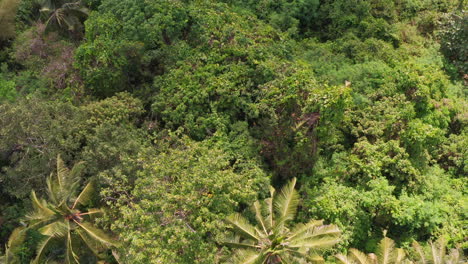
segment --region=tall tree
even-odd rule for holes
[[[317,254],[319,250],[331,247],[339,241],[340,231],[335,225],[323,225],[323,220],[312,220],[305,224],[298,224],[290,229],[287,224],[294,219],[296,213],[299,200],[299,196],[297,192],[294,188],[296,183],[296,177],[282,188],[280,192],[276,193],[274,188],[270,188],[271,198],[267,198],[263,202],[257,201],[254,203],[252,208],[257,222],[257,226],[250,224],[248,220],[238,213],[229,216],[227,220],[232,226],[236,234],[232,237],[225,241],[226,245],[233,247],[239,248],[228,262],[235,263],[269,264],[284,263],[296,263],[306,259],[310,261],[322,260]]]

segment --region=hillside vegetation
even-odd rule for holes
[[[468,102],[468,19],[465,0],[78,0],[0,0],[0,245],[0,263],[250,263],[255,264],[298,263],[463,263],[467,248]]]

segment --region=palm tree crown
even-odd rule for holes
[[[436,242],[429,241],[430,250],[429,254],[426,254],[420,244],[416,241],[413,242],[413,248],[416,253],[416,259],[411,263],[420,264],[448,264],[467,263],[463,256],[458,248],[452,249],[447,255],[446,249],[447,243],[443,238],[439,238]]]
[[[403,249],[395,248],[395,244],[393,240],[385,236],[379,243],[376,254],[372,253],[367,255],[364,253],[354,248],[350,249],[347,256],[340,254],[336,255],[336,257],[340,263],[347,264],[396,264],[409,263],[406,259],[406,255]]]
[[[446,244],[444,240],[440,239],[435,242],[429,242],[430,248],[429,254],[426,254],[424,250],[418,242],[414,241],[413,244],[413,251],[415,252],[415,256],[409,257],[405,254],[404,250],[399,248],[395,248],[395,244],[393,240],[385,236],[380,242],[376,254],[366,254],[356,249],[350,249],[347,256],[340,254],[336,255],[336,257],[340,263],[347,264],[449,264],[466,263],[461,254],[459,249],[452,249],[448,255],[446,255]]]
[[[45,256],[48,247],[53,240],[64,240],[65,244],[65,258],[66,263],[80,263],[78,255],[75,252],[74,247],[77,243],[82,242],[94,253],[99,256],[103,249],[113,245],[113,241],[101,230],[88,223],[85,218],[93,214],[100,213],[100,209],[89,209],[84,211],[77,208],[87,205],[92,197],[93,191],[93,182],[91,181],[78,193],[80,174],[83,168],[83,163],[78,163],[70,170],[65,166],[59,155],[57,161],[57,169],[56,173],[51,174],[47,181],[48,200],[37,198],[36,193],[32,191],[31,198],[34,211],[26,216],[28,223],[28,228],[36,229],[46,237],[38,244],[37,253],[34,263],[40,263],[41,259]]]
[[[89,10],[82,5],[81,1],[57,0],[38,0],[38,2],[41,7],[40,12],[46,20],[46,26],[48,27],[54,24],[59,26],[61,28],[66,28],[70,31],[79,31],[83,27],[82,21],[89,15]]]
[[[323,225],[323,220],[312,220],[305,224],[298,224],[292,228],[288,228],[288,223],[293,220],[297,211],[299,196],[295,189],[296,180],[295,178],[284,186],[278,194],[271,186],[270,191],[271,197],[264,200],[263,202],[257,201],[252,205],[252,210],[255,215],[257,226],[251,225],[248,220],[238,213],[229,216],[227,220],[232,226],[236,234],[225,242],[226,245],[238,248],[233,257],[228,260],[232,263],[257,264],[298,263],[305,259],[310,261],[314,261],[321,258],[315,254],[320,250],[330,247],[339,241],[340,231],[335,225]]]

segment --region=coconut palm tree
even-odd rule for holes
[[[41,15],[45,18],[46,22],[46,27],[49,27],[53,25],[57,25],[61,28],[66,28],[70,31],[75,32],[81,30],[83,25],[82,22],[89,14],[89,10],[82,5],[81,1],[55,0],[38,0],[38,4],[41,6],[40,11]]]
[[[350,249],[347,256],[340,254],[336,255],[336,257],[341,263],[346,264],[392,264],[409,263],[406,259],[406,255],[403,249],[395,248],[395,244],[393,240],[385,236],[379,243],[378,248],[376,254],[372,253],[367,255],[364,253],[356,249]]]
[[[62,241],[64,244],[66,263],[80,263],[79,258],[75,251],[74,246],[82,244],[86,245],[95,255],[99,256],[102,251],[108,247],[114,245],[114,241],[110,238],[101,230],[90,224],[88,220],[90,216],[102,212],[98,209],[91,209],[85,210],[84,208],[90,201],[92,197],[94,184],[91,180],[78,194],[80,177],[83,167],[83,163],[78,163],[70,170],[65,166],[59,155],[57,158],[57,172],[51,174],[47,181],[48,200],[43,199],[39,199],[34,191],[32,191],[31,198],[34,211],[26,216],[28,223],[27,229],[37,229],[45,238],[39,243],[34,263],[40,263],[45,256],[48,248],[53,241]]]
[[[443,238],[439,238],[436,242],[429,241],[430,249],[430,254],[426,254],[421,246],[418,242],[414,241],[412,245],[414,250],[416,253],[416,258],[412,263],[419,264],[447,264],[466,263],[460,253],[460,249],[451,249],[450,253],[446,255],[446,246],[447,246],[446,242]]]
[[[264,200],[263,202],[257,201],[252,205],[252,210],[255,215],[257,226],[250,224],[248,220],[238,213],[231,215],[227,219],[235,232],[235,235],[227,239],[224,243],[228,246],[238,248],[229,260],[230,263],[272,264],[281,263],[299,263],[305,260],[314,262],[322,259],[317,254],[320,250],[331,247],[339,241],[340,231],[335,225],[323,225],[323,220],[312,220],[305,224],[298,224],[291,228],[287,226],[294,218],[298,207],[299,197],[295,189],[296,180],[295,178],[284,186],[278,194],[271,186],[270,191],[271,197]]]

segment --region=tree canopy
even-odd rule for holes
[[[467,246],[468,105],[467,100],[467,17],[465,0],[172,0],[0,0],[0,245],[0,263],[60,262],[97,263],[256,263],[373,263],[465,261],[461,253]],[[63,186],[59,175],[83,163],[81,172],[66,177],[71,183]],[[86,194],[93,188],[88,204],[80,204],[80,191]],[[31,220],[31,211],[42,215]]]

